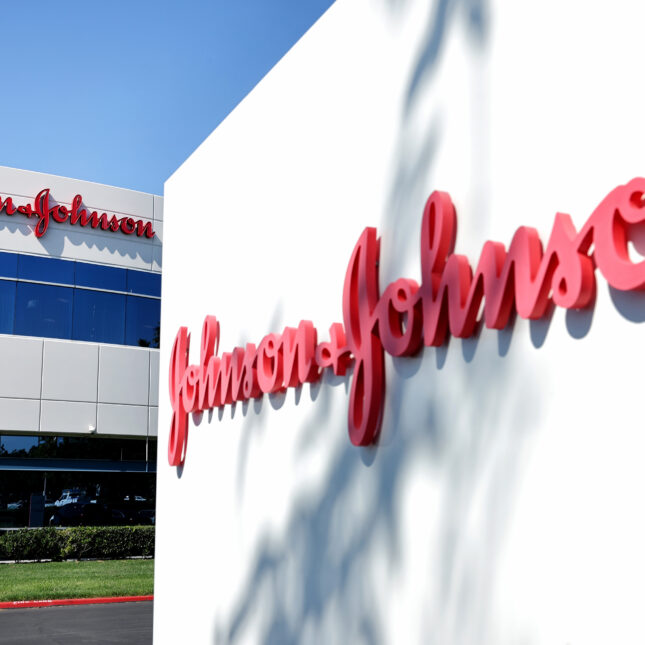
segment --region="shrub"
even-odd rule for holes
[[[47,559],[58,560],[70,558],[79,559],[83,558],[118,559],[136,556],[150,557],[154,555],[154,527],[142,526],[140,527],[79,527],[63,529],[47,528],[10,531],[0,536],[0,559],[27,560],[36,560]]]
[[[61,559],[61,550],[63,545],[60,534],[53,528],[45,528],[37,530],[24,529],[7,532],[0,541],[0,551],[3,551],[8,559],[21,560]]]
[[[93,558],[116,559],[135,556],[152,556],[154,552],[154,527],[76,527],[63,530],[66,535],[66,543],[62,553],[64,558]]]

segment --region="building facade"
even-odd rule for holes
[[[54,514],[63,493],[100,504],[114,522],[133,521],[140,510],[143,517],[154,518],[158,390],[163,200],[158,196],[76,180],[2,167],[0,171],[0,361],[4,368],[0,372],[0,526],[36,525],[61,519]]]

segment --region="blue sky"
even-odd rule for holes
[[[334,0],[114,0],[107,2],[31,0],[3,3],[3,51],[0,63],[3,96],[0,105],[0,165],[45,172],[161,194],[164,181],[190,154],[322,14]]]

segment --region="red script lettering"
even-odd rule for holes
[[[178,331],[171,353],[169,391],[173,411],[168,452],[169,465],[178,466],[184,463],[188,433],[188,414],[252,398],[319,380],[324,368],[342,376],[353,362],[348,415],[348,429],[351,442],[360,447],[377,441],[382,421],[385,392],[385,353],[394,356],[413,356],[424,346],[440,346],[448,333],[464,339],[472,335],[481,320],[487,328],[504,329],[514,311],[524,319],[542,318],[550,304],[565,308],[583,308],[591,303],[595,289],[595,268],[599,269],[609,284],[620,291],[645,289],[645,261],[632,262],[627,251],[632,227],[645,223],[645,178],[636,178],[608,193],[578,233],[569,215],[558,212],[545,250],[535,228],[518,227],[507,249],[502,243],[486,241],[474,270],[466,256],[454,253],[458,217],[449,194],[435,191],[426,202],[422,220],[420,253],[421,283],[405,278],[397,279],[380,292],[378,267],[380,242],[375,228],[365,228],[355,246],[346,271],[342,300],[343,324],[335,323],[329,329],[329,341],[317,343],[317,331],[310,321],[264,336],[257,348],[251,343],[218,356],[220,325],[214,316],[207,316],[202,331],[200,365],[189,365],[190,336],[184,326]],[[15,207],[7,199],[6,210]]]
[[[37,220],[34,230],[36,237],[41,238],[48,229],[51,220],[60,223],[68,222],[72,225],[88,226],[111,232],[120,231],[127,235],[135,234],[139,237],[153,238],[155,234],[151,223],[143,220],[135,220],[128,216],[119,218],[115,215],[110,216],[106,213],[100,214],[96,211],[89,211],[81,206],[83,202],[81,195],[76,195],[73,199],[70,207],[60,204],[50,204],[50,189],[46,188],[40,191],[34,200],[34,204],[15,206],[11,197],[0,198],[0,213],[4,212],[10,216],[19,213],[29,218],[36,216]]]

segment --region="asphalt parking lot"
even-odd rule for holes
[[[53,645],[108,644],[148,645],[152,643],[153,601],[137,602],[21,609],[0,610],[0,643],[16,645],[41,645],[45,643]]]

